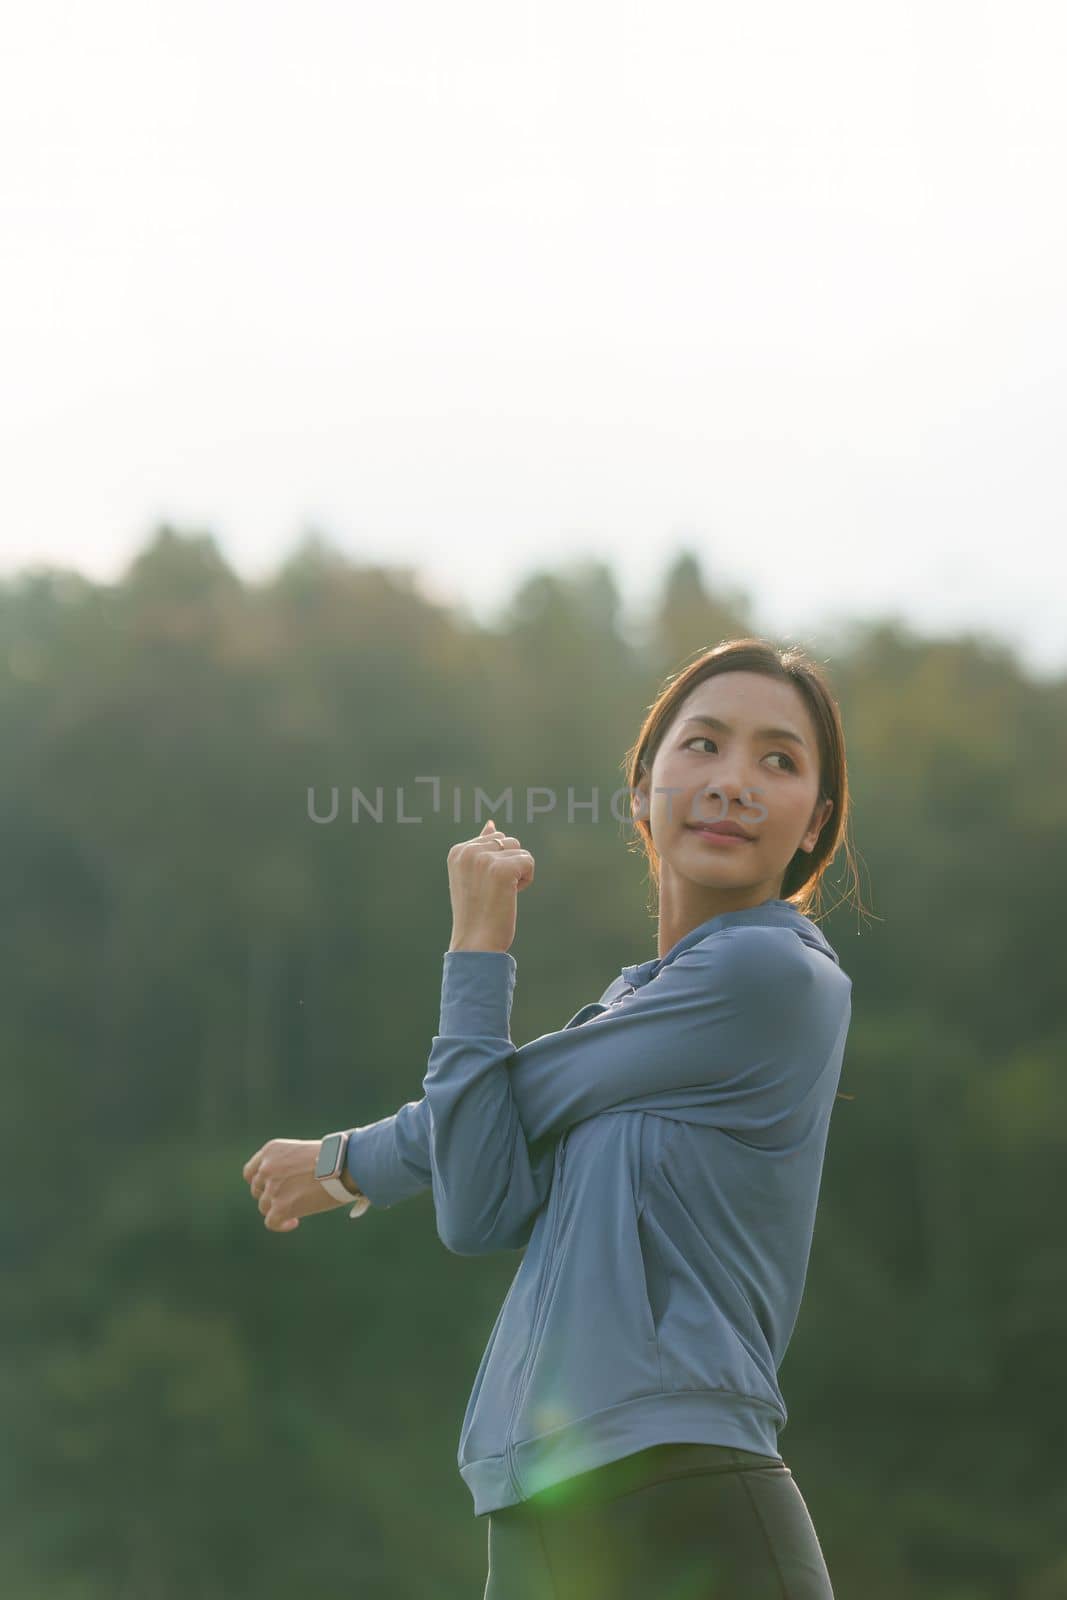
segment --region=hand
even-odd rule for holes
[[[346,1204],[331,1197],[313,1174],[323,1140],[275,1139],[268,1142],[247,1161],[242,1171],[270,1231],[291,1232],[298,1227],[300,1217],[335,1209]]]
[[[521,847],[518,838],[497,833],[494,821],[490,817],[479,835],[472,839],[454,844],[448,854],[447,861],[453,916],[453,929],[449,949],[508,951],[516,931],[517,895],[533,881],[535,865],[532,855]]]

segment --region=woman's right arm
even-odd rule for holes
[[[392,1115],[353,1130],[349,1136],[345,1166],[349,1178],[371,1202],[371,1206],[385,1209],[432,1187],[432,1169],[429,1155],[431,1122],[429,1100],[408,1102]],[[470,1240],[461,1253],[470,1255],[523,1248],[527,1244],[538,1215],[548,1197],[554,1169],[556,1137],[530,1148],[526,1192],[521,1196],[511,1195],[511,1202],[492,1228],[483,1231],[475,1244]]]
[[[394,1114],[352,1130],[348,1140],[345,1169],[349,1178],[376,1208],[385,1209],[433,1187],[430,1154],[431,1119],[429,1102],[425,1095],[420,1100],[408,1102]],[[489,1253],[495,1250],[522,1248],[527,1243],[539,1211],[547,1199],[551,1185],[558,1133],[529,1145],[531,1181],[518,1212],[512,1203],[510,1220],[501,1222],[479,1242],[481,1247],[464,1253]],[[570,1030],[603,1009],[605,999],[618,980],[614,980],[598,1002],[583,1006],[563,1027]]]
[[[428,1102],[424,1099],[406,1103],[393,1115],[354,1129],[349,1135],[345,1164],[347,1175],[370,1200],[373,1207],[385,1209],[430,1187],[429,1137],[430,1127]]]

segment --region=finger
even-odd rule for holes
[[[491,844],[495,848],[499,848],[499,842],[506,840],[515,842],[514,836],[505,833],[498,828],[490,832],[484,831],[476,837],[474,842]]]
[[[457,841],[448,852],[447,861],[451,864],[459,860],[466,851],[473,851],[478,856],[491,856],[501,854],[506,850],[512,850],[521,846],[518,837],[496,832],[488,833],[484,832],[469,840]]]
[[[534,859],[531,853],[521,847],[517,847],[506,852],[497,852],[502,863],[506,860],[509,870],[514,870],[517,857],[520,862],[532,870],[534,863]],[[493,855],[488,857],[491,864],[494,859]]]
[[[286,1218],[276,1214],[269,1214],[265,1219],[265,1225],[269,1231],[284,1232],[291,1232],[298,1225],[298,1218]]]
[[[260,1147],[246,1163],[243,1172],[246,1180],[252,1180],[262,1168],[272,1146],[276,1141],[272,1140]]]
[[[495,837],[501,840],[502,844],[493,844],[479,851],[479,858],[491,861],[499,857],[512,856],[523,849],[520,842],[516,837],[501,835]]]

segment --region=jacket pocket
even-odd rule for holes
[[[721,1238],[715,1232],[714,1213],[698,1161],[680,1159],[688,1134],[685,1123],[671,1124],[660,1165],[650,1180],[642,1224],[648,1246],[651,1298],[657,1314],[665,1386],[669,1391],[724,1388],[780,1406],[773,1361],[750,1300],[729,1265]]]
[[[660,1258],[651,1232],[644,1220],[645,1202],[642,1201],[636,1217],[637,1239],[637,1250],[635,1259],[640,1263],[642,1296],[647,1318],[647,1337],[658,1342],[659,1328],[666,1297],[666,1282]]]

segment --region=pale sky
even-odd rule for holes
[[[760,625],[798,637],[825,617],[897,613],[925,631],[981,625],[1012,642],[1035,672],[1067,671],[1067,212],[1067,7],[1028,0],[763,1],[512,0],[210,0],[39,0],[6,10],[0,67],[0,574],[47,561],[112,581],[161,520],[212,533],[246,579],[266,577],[312,525],[359,559],[418,565],[434,588],[485,616],[529,569],[591,555],[611,560],[628,610],[639,611],[679,545],[696,549],[709,581],[750,590]]]

